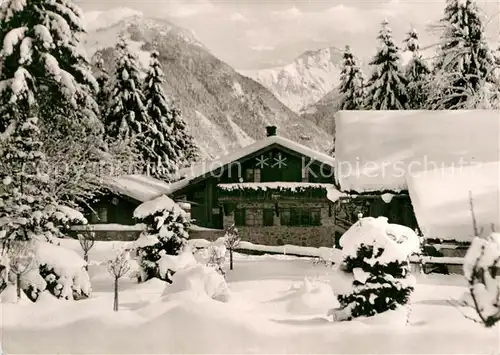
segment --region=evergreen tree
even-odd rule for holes
[[[42,149],[42,143],[39,138],[38,118],[31,115],[29,111],[20,110],[15,103],[14,107],[10,109],[15,120],[15,128],[7,138],[1,142],[0,151],[0,158],[2,165],[0,172],[0,229],[3,233],[2,240],[23,240],[27,241],[33,239],[35,235],[41,235],[48,230],[46,224],[50,218],[50,211],[54,209],[55,202],[48,192],[48,178],[43,173],[45,159]]]
[[[394,309],[409,302],[411,293],[414,289],[415,279],[410,273],[409,256],[419,251],[420,245],[419,237],[409,228],[399,225],[389,224],[387,217],[366,217],[359,220],[339,239],[343,258],[341,267],[343,271],[351,274],[353,278],[352,287],[349,289],[345,287],[338,291],[338,299],[343,310],[337,315],[347,314],[347,318],[363,316],[370,316]]]
[[[474,0],[447,0],[444,15],[440,22],[441,36],[443,44],[439,47],[437,59],[435,65],[434,82],[432,86],[435,90],[430,98],[429,107],[435,109],[450,109],[471,108],[470,103],[471,99],[484,89],[484,85],[495,85],[493,70],[495,59],[487,43],[484,32],[484,27],[478,6]]]
[[[195,143],[193,136],[189,134],[185,120],[182,117],[181,112],[172,101],[170,104],[171,109],[170,114],[170,124],[172,128],[172,138],[174,142],[174,146],[177,146],[178,151],[182,153],[182,158],[180,161],[180,166],[185,167],[198,160],[199,156],[199,152],[198,148]]]
[[[102,57],[102,54],[98,52],[95,59],[95,65],[97,69],[96,80],[98,84],[98,91],[96,99],[102,117],[107,117],[108,111],[108,107],[110,99],[109,82],[109,76],[107,71],[104,65],[104,61]]]
[[[187,244],[188,232],[190,222],[186,214],[166,196],[161,196],[153,200],[145,203],[137,208],[134,212],[134,216],[139,222],[144,224],[146,228],[141,234],[137,242],[138,247],[137,252],[140,269],[139,281],[143,282],[155,277],[159,278],[167,282],[171,282],[171,276],[174,270],[170,270],[162,265],[162,258],[164,258],[168,265],[169,256],[178,255],[184,248]]]
[[[422,109],[425,107],[427,100],[427,94],[430,71],[427,64],[423,58],[420,52],[419,38],[416,30],[412,29],[407,34],[407,38],[403,41],[406,45],[405,50],[412,52],[412,57],[406,68],[406,79],[408,83],[407,88],[409,109]]]
[[[340,107],[341,110],[355,110],[362,109],[364,104],[364,80],[363,75],[351,51],[349,46],[346,46],[343,56],[343,65],[340,78],[340,92],[342,96]]]
[[[154,50],[151,54],[150,68],[145,81],[145,96],[147,104],[147,110],[155,129],[151,134],[152,149],[158,157],[157,161],[151,161],[147,163],[150,165],[150,172],[155,176],[170,181],[172,176],[176,173],[183,158],[183,153],[172,136],[173,130],[171,117],[173,115],[165,97],[162,86],[163,84],[163,72],[158,57],[158,52]]]
[[[399,49],[395,44],[392,37],[392,32],[388,25],[388,21],[386,19],[382,24],[382,28],[377,38],[381,41],[381,46],[374,58],[369,64],[375,68],[367,84],[367,89],[366,108],[376,110],[399,110],[408,108],[408,97],[406,89],[406,80],[401,70]]]
[[[145,105],[144,104],[145,99],[142,91],[143,83],[139,66],[137,56],[131,53],[124,39],[120,38],[116,45],[116,56],[115,83],[112,90],[109,113],[106,118],[106,129],[108,137],[126,139],[136,135],[141,134],[151,128]]]
[[[15,87],[19,87],[27,76],[31,77],[33,100],[37,102],[41,129],[54,133],[54,128],[67,134],[75,134],[75,127],[88,127],[99,126],[97,105],[94,99],[94,95],[97,89],[97,84],[91,72],[89,63],[80,43],[80,37],[85,32],[81,22],[82,12],[68,0],[34,1],[13,0],[4,2],[0,7],[0,41],[3,45],[0,57],[0,78],[1,82],[12,81]],[[12,117],[8,114],[5,96],[0,104],[0,126],[6,127]]]
[[[50,168],[50,182],[51,192],[58,202],[73,203],[77,200],[88,198],[99,185],[99,177],[89,170],[82,174],[85,165],[103,159],[102,144],[102,123],[99,119],[99,109],[95,99],[98,85],[91,72],[90,63],[80,42],[84,29],[81,23],[82,12],[68,0],[49,0],[29,1],[13,0],[3,2],[0,6],[0,42],[3,46],[0,52],[0,133],[22,123],[32,109],[36,108],[37,125],[40,131],[39,140],[44,143],[41,147]],[[13,114],[11,107],[17,96],[22,92],[27,93],[23,101],[17,103],[17,114]]]

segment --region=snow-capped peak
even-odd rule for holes
[[[120,8],[115,8],[105,11],[93,11],[85,12],[83,20],[87,31],[95,31],[104,28],[110,27],[124,20],[129,18],[142,17],[143,13],[137,10],[125,7],[118,7]]]
[[[299,113],[305,108],[318,101],[334,88],[338,86],[341,68],[342,52],[338,49],[333,47],[310,50],[305,52],[299,56],[291,63],[285,66],[254,71],[243,71],[240,73],[259,82],[268,89],[279,99],[292,110]]]

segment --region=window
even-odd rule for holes
[[[261,170],[259,169],[246,169],[245,172],[245,182],[261,182]]]
[[[280,221],[282,226],[286,226],[290,225],[290,211],[289,209],[287,210],[281,210],[280,213]]]
[[[238,226],[244,226],[245,224],[245,210],[243,209],[235,209],[234,213],[235,221],[235,225]]]
[[[245,226],[253,226],[258,225],[256,218],[256,215],[255,210],[250,211],[246,210],[245,213]]]
[[[321,225],[321,214],[320,209],[289,208],[291,209],[285,209],[280,211],[281,219],[281,225],[286,226],[317,226]]]
[[[92,214],[92,222],[95,223],[107,223],[108,221],[108,212],[107,208],[103,207],[98,207],[100,208],[97,208],[95,213]]]
[[[263,226],[273,226],[274,224],[274,210],[272,209],[264,209],[263,212]]]
[[[246,169],[245,172],[245,182],[254,182],[254,169]]]
[[[254,169],[254,182],[261,182],[261,170],[259,169]]]

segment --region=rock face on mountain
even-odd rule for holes
[[[251,79],[241,75],[228,65],[215,57],[203,44],[199,42],[192,32],[162,20],[147,18],[132,12],[125,12],[125,16],[118,20],[109,21],[110,14],[91,14],[91,22],[86,25],[90,29],[86,43],[87,51],[91,56],[97,51],[101,52],[109,70],[112,70],[114,52],[113,48],[119,34],[123,34],[129,41],[131,47],[138,55],[142,65],[147,68],[150,50],[158,49],[165,76],[165,93],[174,98],[205,158],[213,158],[230,152],[265,136],[265,125],[276,125],[280,135],[321,151],[326,151],[330,148],[332,137],[313,123],[303,119],[278,100],[268,89]],[[98,22],[99,18],[107,20]]]
[[[339,108],[341,97],[338,88],[335,88],[328,93],[318,101],[310,105],[302,110],[301,117],[306,120],[310,121],[322,128],[326,131],[333,136],[335,133],[335,115]]]
[[[334,47],[313,50],[307,51],[294,60],[294,62],[283,67],[273,68],[254,71],[240,71],[240,73],[257,81],[267,88],[282,102],[293,111],[300,114],[304,109],[318,101],[333,89],[338,86],[340,77],[342,54],[341,50]]]

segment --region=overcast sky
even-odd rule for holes
[[[376,49],[376,37],[382,20],[386,18],[390,23],[395,38],[399,43],[403,40],[406,31],[413,27],[420,31],[422,44],[430,44],[436,40],[425,29],[442,17],[445,0],[367,0],[363,1],[317,0],[138,0],[119,1],[114,0],[82,0],[77,1],[84,11],[105,10],[117,7],[127,7],[142,11],[147,15],[165,18],[180,26],[193,30],[197,37],[218,57],[238,69],[252,69],[275,66],[289,62],[295,57],[306,50],[332,46],[343,48],[346,44],[350,45],[358,56],[366,59],[373,55]],[[487,33],[491,42],[498,43],[500,0],[477,0],[485,17],[490,20],[487,25]]]

